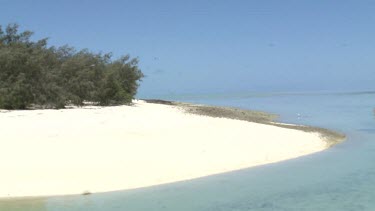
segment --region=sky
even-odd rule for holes
[[[132,57],[139,57],[140,67],[146,76],[143,80],[139,92],[139,96],[147,96],[169,94],[176,94],[250,92],[265,92],[366,91],[375,91],[375,1],[359,0],[231,0],[181,1],[177,0],[137,1],[117,0],[0,0],[0,25],[4,26],[10,23],[18,23],[22,30],[30,30],[35,32],[35,39],[49,37],[49,44],[59,46],[67,44],[80,49],[87,48],[95,52],[112,52],[115,58],[128,54]]]

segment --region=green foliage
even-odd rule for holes
[[[0,108],[5,109],[24,109],[37,106],[45,108],[62,108],[68,104],[81,105],[85,102],[89,101],[102,105],[111,105],[129,103],[137,92],[139,82],[144,76],[139,68],[137,59],[132,59],[128,56],[124,56],[116,60],[111,60],[111,54],[96,54],[85,49],[77,52],[74,48],[68,46],[56,47],[47,47],[47,39],[43,39],[38,41],[31,41],[32,32],[28,31],[18,33],[18,25],[14,24],[7,26],[4,31],[0,25]]]

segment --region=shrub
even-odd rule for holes
[[[116,60],[112,60],[111,54],[93,53],[86,49],[77,51],[72,47],[68,46],[56,47],[47,45],[47,39],[42,39],[34,42],[30,39],[33,33],[30,31],[18,32],[18,25],[14,24],[7,26],[4,32],[0,25],[0,108],[7,109],[25,109],[34,106],[38,106],[52,108],[62,108],[68,104],[81,105],[86,101],[93,102],[102,105],[107,105],[122,104],[131,102],[138,89],[139,83],[144,76],[139,68],[137,59],[132,59],[128,56],[124,56]]]

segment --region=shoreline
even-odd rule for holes
[[[312,126],[299,125],[293,124],[289,124],[277,122],[278,115],[266,112],[253,110],[249,110],[232,107],[216,106],[200,104],[195,104],[183,102],[171,101],[155,99],[141,99],[148,103],[161,104],[175,106],[179,107],[183,110],[188,113],[206,116],[213,117],[225,118],[237,120],[241,120],[251,122],[275,126],[290,129],[300,130],[302,131],[314,133],[320,133],[322,137],[327,143],[327,148],[331,147],[344,141],[346,137],[344,134],[331,130],[324,128]]]
[[[274,122],[276,115],[255,111],[244,110],[235,108],[210,106],[150,99],[143,101],[137,101],[131,106],[95,107],[95,106],[71,109],[55,110],[35,110],[0,112],[0,127],[7,129],[3,135],[7,141],[0,141],[8,149],[0,154],[0,165],[7,174],[0,176],[0,200],[46,196],[81,194],[124,190],[151,186],[193,179],[290,159],[321,151],[343,140],[346,136],[326,129],[296,125],[292,125]],[[23,134],[17,133],[21,129]]]

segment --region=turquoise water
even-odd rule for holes
[[[345,133],[348,137],[346,142],[335,146],[325,151],[291,160],[193,180],[158,186],[127,191],[121,191],[83,196],[53,197],[44,199],[34,199],[9,202],[0,202],[0,210],[46,210],[50,211],[65,210],[74,211],[93,210],[106,210],[110,211],[125,210],[163,210],[168,211],[199,210],[206,211],[285,210],[289,211],[316,210],[375,210],[375,120],[373,110],[375,106],[375,93],[268,93],[258,94],[239,93],[223,95],[179,96],[163,96],[164,99],[228,106],[267,111],[280,114],[280,121],[284,122],[318,126],[333,129]]]

